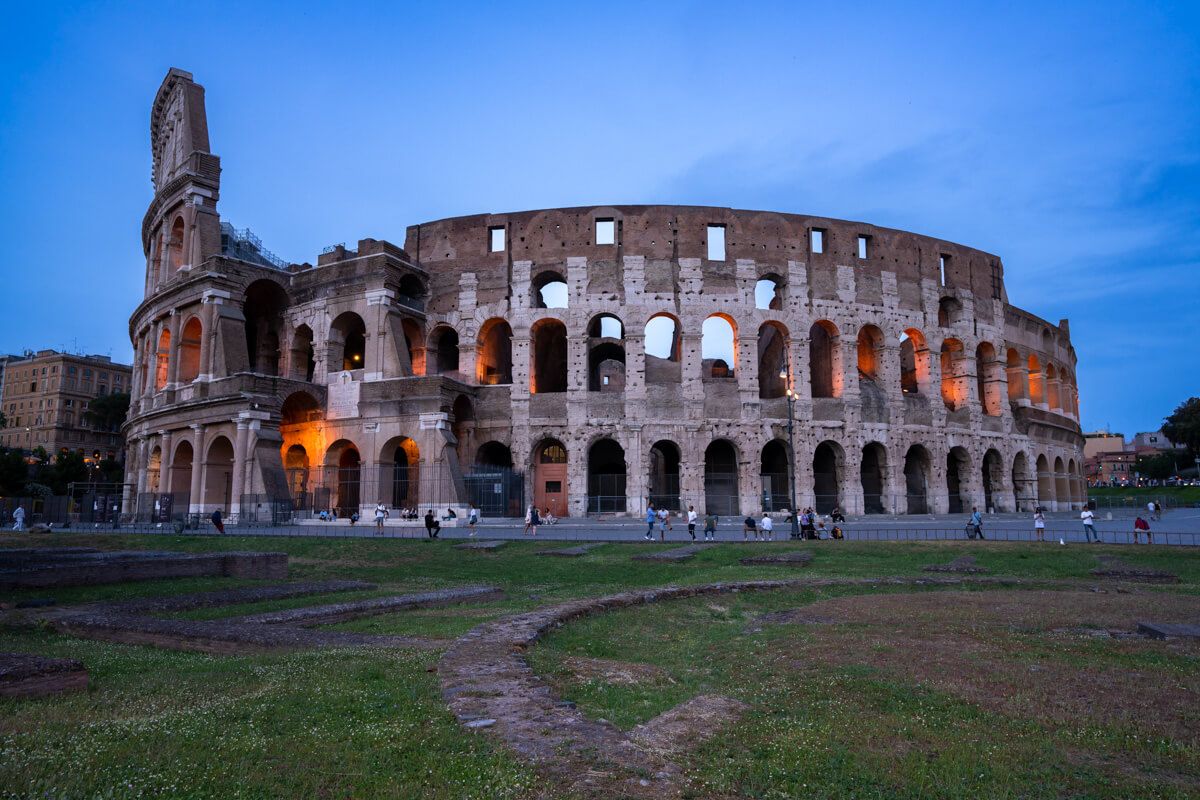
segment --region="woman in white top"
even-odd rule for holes
[[[1041,508],[1039,507],[1035,510],[1034,517],[1034,524],[1037,541],[1044,542],[1045,519]]]

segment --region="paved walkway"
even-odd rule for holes
[[[850,518],[841,526],[848,540],[926,540],[965,539],[966,515],[870,515]],[[370,521],[352,526],[345,522],[279,526],[227,526],[228,535],[351,538],[426,538],[424,527],[388,525],[380,535]],[[643,541],[646,523],[629,517],[562,518],[557,524],[540,526],[536,540],[567,541]],[[1156,544],[1200,545],[1200,509],[1180,509],[1167,512],[1162,520],[1152,523]],[[1029,514],[994,514],[985,516],[984,531],[988,540],[1031,541],[1035,538]],[[1111,520],[1105,510],[1097,513],[1097,529],[1105,543],[1130,543],[1133,514],[1113,512]],[[1057,512],[1047,516],[1046,540],[1084,541],[1084,533],[1077,512]],[[534,539],[524,533],[524,521],[512,519],[484,519],[478,527],[476,539]],[[173,524],[124,525],[118,532],[106,527],[78,526],[63,532],[176,533]],[[721,517],[716,540],[726,542],[743,541],[741,517]],[[675,522],[665,540],[679,543],[690,542],[685,523]],[[440,539],[466,539],[469,531],[464,527],[442,527]],[[780,515],[775,515],[775,541],[787,541],[791,526],[783,522]],[[207,523],[188,534],[215,535],[215,530]],[[660,540],[656,527],[654,541]]]

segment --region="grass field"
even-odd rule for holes
[[[448,542],[55,535],[52,543],[131,549],[280,549],[291,555],[291,580],[350,578],[378,583],[378,590],[186,612],[180,616],[214,618],[386,593],[489,582],[504,588],[505,600],[395,613],[341,623],[335,629],[450,639],[489,619],[565,600],[643,587],[766,577],[857,577],[919,574],[921,566],[972,552],[992,574],[1048,581],[1078,579],[1079,591],[1050,585],[971,592],[846,586],[673,601],[588,618],[563,627],[528,652],[534,668],[584,711],[628,729],[699,694],[722,694],[750,704],[746,716],[679,755],[693,797],[1200,797],[1199,650],[1193,644],[1110,637],[1101,630],[1130,628],[1135,617],[1200,620],[1200,555],[1186,550],[991,543],[809,543],[816,556],[810,568],[744,567],[737,560],[763,546],[723,544],[679,565],[632,561],[630,555],[663,545],[606,544],[577,559],[543,558],[532,551],[566,544],[514,542],[494,552],[463,552]],[[290,797],[511,798],[563,796],[555,786],[488,736],[461,728],[441,700],[435,668],[441,650],[339,650],[280,655],[212,656],[79,640],[18,622],[9,611],[0,630],[0,649],[81,658],[92,676],[88,692],[33,700],[0,700],[0,797]],[[1177,586],[1095,593],[1088,575],[1100,552],[1180,575]],[[228,579],[189,579],[59,591],[59,603],[172,594],[248,584]],[[641,666],[646,679],[630,682],[574,667],[578,658]],[[50,537],[5,536],[0,545],[50,543]],[[46,592],[9,592],[3,600],[45,596]]]

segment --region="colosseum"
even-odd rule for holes
[[[804,505],[856,514],[900,514],[1076,508],[1085,501],[1074,355],[1066,320],[1055,325],[1009,304],[1000,257],[939,239],[857,222],[782,213],[689,206],[595,206],[458,217],[408,226],[402,247],[376,238],[325,249],[314,264],[286,264],[219,216],[220,161],[210,150],[203,89],[187,72],[171,69],[156,95],[151,114],[154,195],[141,226],[146,265],[145,298],[129,319],[136,367],[127,436],[128,507],[144,519],[223,510],[235,520],[282,514],[302,520],[320,508],[347,514],[382,502],[397,509],[479,506],[486,515],[521,515],[529,502],[563,516],[642,513],[648,503],[737,515]]]

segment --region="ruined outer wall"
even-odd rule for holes
[[[992,254],[931,237],[856,222],[722,208],[653,206],[600,206],[459,217],[409,227],[404,247],[431,275],[430,323],[456,328],[463,348],[460,370],[471,376],[480,327],[490,318],[506,318],[513,327],[513,381],[511,387],[484,387],[474,432],[477,444],[492,439],[510,445],[517,466],[529,466],[538,442],[551,435],[568,446],[571,513],[581,513],[586,484],[588,446],[601,437],[613,438],[625,449],[631,513],[640,510],[647,494],[647,453],[656,440],[671,440],[682,448],[682,495],[702,508],[705,447],[715,438],[726,438],[738,448],[740,507],[758,508],[759,454],[770,439],[786,438],[786,400],[759,397],[757,337],[762,324],[775,323],[788,331],[788,360],[794,380],[799,503],[813,503],[813,454],[820,442],[833,442],[838,450],[839,494],[853,511],[863,506],[859,472],[863,447],[877,441],[886,451],[884,494],[904,495],[903,462],[909,447],[920,444],[931,454],[930,501],[934,511],[946,508],[946,458],[952,447],[970,454],[961,494],[983,507],[982,465],[986,451],[995,450],[1002,459],[995,508],[1007,511],[1019,497],[1065,508],[1083,501],[1074,354],[1065,322],[1056,326],[1007,304],[1001,260]],[[587,324],[599,313],[612,313],[625,323],[626,387],[622,397],[587,391]],[[569,389],[562,395],[530,392],[530,328],[545,317],[562,320],[568,331]],[[643,330],[650,317],[665,311],[678,319],[681,331],[680,383],[648,383]],[[736,327],[734,379],[707,378],[700,356],[702,323],[714,313],[727,317]],[[810,396],[809,329],[820,320],[835,325],[836,398]],[[929,351],[929,376],[920,396],[906,396],[900,389],[899,347],[905,330],[921,332]],[[869,324],[883,332],[878,377],[867,387],[858,375],[857,336]],[[941,401],[941,347],[948,338],[960,342],[963,355],[951,364],[962,407],[951,411]],[[535,280],[546,271],[559,274],[569,286],[568,309],[535,308]],[[755,308],[755,283],[768,275],[784,284],[780,309]],[[725,225],[726,258],[711,262],[706,256],[707,225]],[[595,245],[596,219],[616,220],[616,243]],[[1044,373],[1034,397],[1027,365],[1032,354],[1043,372],[1054,364],[1054,386]],[[505,250],[489,253],[489,229],[505,228]],[[824,231],[824,253],[811,252],[811,230]],[[995,355],[985,364],[974,357],[984,342]],[[939,322],[939,305],[948,298],[956,311]],[[868,236],[868,258],[858,258],[858,236]]]

